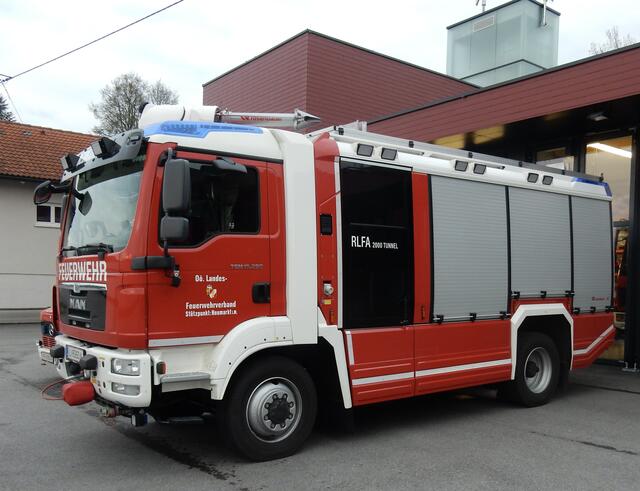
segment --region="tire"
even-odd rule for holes
[[[501,387],[498,394],[499,398],[509,400],[527,407],[533,407],[545,404],[551,399],[557,389],[560,372],[560,364],[558,350],[551,338],[544,334],[536,332],[526,332],[521,334],[519,338],[515,379]]]
[[[257,360],[246,367],[232,383],[224,399],[220,423],[229,443],[240,453],[252,461],[263,461],[286,457],[296,452],[304,443],[313,429],[317,412],[317,396],[313,380],[304,368],[288,358],[274,356]]]

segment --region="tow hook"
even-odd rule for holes
[[[100,406],[100,414],[102,417],[109,418],[114,418],[119,415],[118,407],[114,407],[110,406],[108,407],[104,406]]]

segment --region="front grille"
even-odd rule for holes
[[[102,284],[91,285],[83,284],[81,285],[67,284],[62,283],[59,287],[59,305],[60,319],[66,324],[78,327],[101,331],[105,330],[106,296],[106,289]]]

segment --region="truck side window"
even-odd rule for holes
[[[202,244],[216,235],[225,234],[257,234],[260,228],[259,193],[259,177],[255,168],[247,167],[247,173],[220,171],[208,164],[191,162],[191,207],[188,217],[190,221],[190,238],[184,245],[190,246]]]

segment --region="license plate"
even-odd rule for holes
[[[67,345],[66,348],[66,358],[74,362],[79,362],[80,359],[85,355],[85,351],[82,349],[73,346]]]
[[[53,364],[54,362],[53,357],[48,352],[44,351],[40,351],[39,354],[42,361]]]

